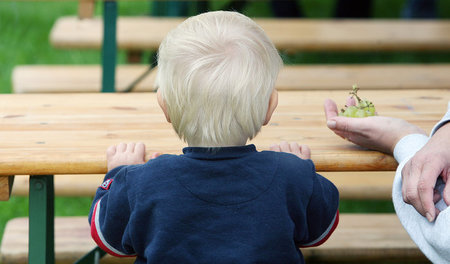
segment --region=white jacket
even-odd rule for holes
[[[404,202],[402,196],[402,182],[401,171],[408,160],[427,143],[429,137],[419,134],[410,134],[401,139],[394,148],[394,158],[398,161],[399,165],[397,169],[394,181],[392,194],[395,210],[402,224],[412,239],[426,256],[434,263],[450,263],[450,210],[442,198],[436,205],[441,212],[432,224],[424,217],[417,212],[414,207]],[[438,128],[450,120],[450,101],[447,112],[443,119],[433,128],[430,137],[435,133]],[[444,186],[443,181],[439,178],[435,188],[442,193]]]

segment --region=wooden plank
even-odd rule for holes
[[[312,51],[321,50],[334,51],[339,50],[343,51],[362,50],[370,51],[377,50],[391,51],[396,50],[450,50],[450,21],[442,20],[349,20],[319,20],[297,19],[268,19],[258,18],[254,19],[265,31],[279,49],[291,51],[298,50],[305,50]],[[118,48],[128,50],[156,50],[167,32],[183,21],[184,18],[127,17],[119,17],[118,22],[117,34]],[[76,17],[62,17],[55,23],[50,35],[50,41],[56,48],[83,48],[100,49],[102,41],[102,22],[100,18],[80,20]]]
[[[95,5],[95,0],[79,0],[78,17],[80,19],[92,19],[94,15]]]
[[[401,225],[395,214],[341,214],[339,224],[334,233],[324,245],[319,247],[304,249],[302,251],[306,259],[311,259],[318,263],[339,261],[361,263],[365,261],[380,261],[396,261],[420,260],[426,262],[426,258],[415,245]]]
[[[363,261],[370,260],[374,261],[413,260],[427,261],[425,257],[411,240],[402,227],[395,214],[341,214],[339,224],[335,232],[325,244],[317,248],[301,249],[307,261],[328,262],[339,261]],[[56,217],[55,222],[55,241],[56,263],[71,263],[95,246],[90,236],[90,232],[87,217]],[[5,229],[1,249],[2,263],[27,263],[28,218],[16,218],[9,221]],[[115,258],[108,256],[103,263],[131,263],[134,259],[126,258]]]
[[[327,178],[335,184],[339,191],[340,199],[350,199],[373,200],[391,200],[392,196],[392,186],[395,174],[395,171],[360,171],[356,172],[318,172],[322,175]]]
[[[367,65],[286,65],[280,72],[276,85],[277,90],[324,90],[349,89],[355,83],[365,90],[370,89],[446,89],[450,89],[450,64],[440,64],[414,65],[410,64],[402,65],[387,64]],[[97,65],[28,65],[15,67],[12,79],[14,92],[19,93],[94,92],[101,92],[101,67]],[[116,91],[124,91],[128,86],[149,68],[145,65],[118,65],[116,73]],[[133,91],[140,92],[155,91],[154,83],[157,69],[156,69],[138,84]]]
[[[55,263],[62,264],[66,264],[73,263],[96,246],[90,235],[90,228],[87,220],[87,216],[81,217],[55,217]],[[24,264],[28,263],[28,218],[15,218],[7,222],[4,233],[0,250],[1,259],[1,263],[5,263]],[[108,255],[103,258],[101,263],[133,263],[134,258],[118,258]]]
[[[156,93],[131,93],[125,94],[116,93],[112,94],[0,94],[0,138],[9,139],[0,142],[0,175],[61,174],[101,174],[106,172],[105,151],[108,146],[120,142],[141,141],[147,144],[147,154],[157,151],[167,153],[180,153],[185,144],[177,138],[171,126],[167,123],[156,101]],[[312,158],[316,165],[318,171],[344,171],[395,170],[397,165],[393,157],[374,151],[369,151],[358,147],[334,135],[326,126],[323,111],[323,102],[327,97],[343,103],[349,93],[342,91],[285,91],[279,93],[279,104],[271,121],[251,143],[255,143],[259,150],[269,149],[271,144],[282,141],[295,141],[309,145],[312,151]],[[380,114],[404,119],[429,131],[447,110],[447,103],[450,99],[450,89],[427,89],[425,90],[380,91],[374,90],[361,91],[359,96],[372,100]]]
[[[390,171],[384,171],[380,172],[376,171],[354,172],[320,172],[320,174],[331,180],[339,190],[341,200],[342,199],[386,200],[390,200],[394,172]],[[97,190],[98,186],[103,182],[104,174],[93,174],[91,175],[55,175],[54,182],[56,196],[93,196]],[[22,176],[15,176],[14,185],[12,191],[12,195],[17,196],[27,196],[29,188],[29,176]]]
[[[55,196],[89,196],[94,196],[97,189],[99,185],[103,182],[104,174],[91,174],[89,175],[55,175],[54,180]],[[29,176],[21,175],[15,177],[15,183],[12,190],[12,195],[17,196],[28,196],[29,190]]]
[[[0,176],[0,201],[8,201],[10,197],[11,193],[12,185],[13,187],[14,176]]]

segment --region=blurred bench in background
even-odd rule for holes
[[[364,90],[377,89],[425,89],[429,88],[440,89],[450,89],[450,64],[364,64],[340,65],[295,65],[286,65],[281,71],[275,87],[280,91],[285,90],[350,90],[352,85],[356,84]],[[13,92],[20,93],[101,92],[101,66],[95,65],[24,65],[15,67],[12,78]],[[140,76],[150,67],[143,65],[118,65],[116,71],[116,91],[125,91]],[[131,90],[138,92],[149,92],[155,90],[154,83],[156,75],[156,69],[133,86]]]

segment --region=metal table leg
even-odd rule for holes
[[[103,71],[102,82],[102,92],[115,92],[115,79],[116,57],[117,46],[116,39],[117,9],[117,5],[116,1],[106,0],[104,2],[104,25],[102,55],[102,67]]]
[[[36,263],[45,264],[54,264],[55,260],[54,243],[54,192],[53,175],[46,175],[42,176],[30,176],[29,193],[29,263],[32,264]]]

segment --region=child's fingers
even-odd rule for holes
[[[282,152],[286,152],[290,153],[291,151],[289,143],[285,141],[282,141],[280,144],[280,148]]]
[[[127,148],[127,144],[123,143],[119,143],[116,148],[116,152],[125,152]]]
[[[274,144],[270,146],[270,149],[271,151],[280,152],[281,150],[280,146],[278,144]]]
[[[158,152],[156,152],[152,154],[150,159],[154,159],[160,156],[162,154]]]
[[[107,154],[107,156],[113,156],[116,152],[116,146],[114,145],[110,145],[112,146],[109,146],[106,152]]]
[[[306,145],[301,145],[300,147],[301,157],[304,159],[311,159],[311,153],[310,148]]]
[[[137,145],[133,142],[131,142],[127,144],[126,151],[130,153],[134,153],[135,149],[135,145]]]
[[[291,153],[292,153],[298,156],[302,156],[300,155],[302,154],[299,146],[297,142],[292,142],[288,145],[290,145]]]
[[[144,160],[145,158],[145,144],[144,144],[141,142],[137,143],[135,145],[134,151],[138,156],[143,157]]]

